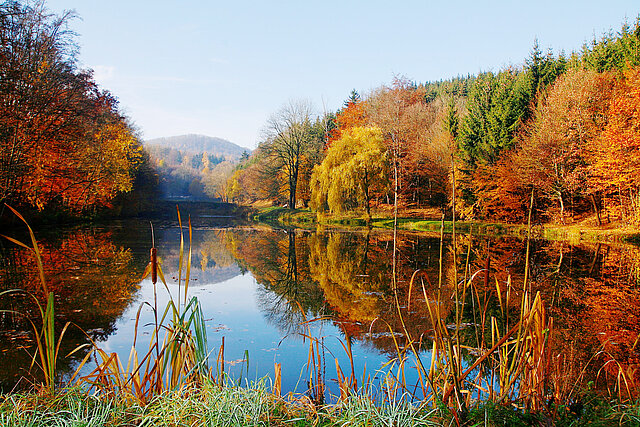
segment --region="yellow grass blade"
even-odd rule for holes
[[[190,215],[188,218],[189,242],[189,246],[187,263],[186,268],[185,286],[184,295],[184,304],[186,304],[189,284],[190,275],[192,258],[192,229]]]

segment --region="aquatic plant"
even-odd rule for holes
[[[192,391],[198,388],[212,373],[208,365],[209,350],[204,318],[200,304],[196,297],[188,298],[189,283],[192,254],[191,250],[192,230],[190,218],[188,223],[189,247],[185,251],[185,245],[182,221],[179,208],[177,212],[180,230],[180,243],[178,273],[178,293],[174,298],[167,284],[153,243],[150,252],[150,261],[143,275],[143,279],[150,276],[154,289],[154,303],[144,302],[137,311],[134,338],[126,368],[116,352],[107,353],[94,342],[94,351],[99,361],[96,367],[88,374],[78,378],[78,385],[87,385],[101,393],[143,405],[147,404],[155,397],[167,391]],[[136,344],[141,313],[146,307],[153,312],[153,331],[146,353],[139,354]],[[169,296],[169,300],[164,308],[159,307],[157,295],[157,283],[159,278]],[[219,356],[218,382],[222,384],[224,345],[221,345]]]

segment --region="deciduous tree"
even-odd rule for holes
[[[528,187],[533,186],[542,198],[557,201],[561,221],[563,218],[568,198],[589,194],[586,187],[588,175],[587,149],[599,135],[606,123],[606,115],[613,87],[613,79],[611,75],[598,73],[592,71],[572,70],[561,77],[550,90],[547,97],[539,105],[514,158],[515,166],[523,186]]]
[[[396,78],[391,87],[382,87],[368,97],[366,103],[369,122],[381,129],[388,149],[393,183],[394,197],[399,196],[399,201],[404,204],[418,201],[417,192],[423,188],[420,175],[426,169],[422,163],[424,157],[420,154],[422,148],[430,144],[428,137],[430,127],[435,124],[437,115],[434,107],[426,103],[424,88],[417,86],[405,78]]]
[[[308,101],[292,101],[286,104],[269,118],[263,132],[265,137],[260,145],[265,154],[264,172],[266,178],[282,182],[288,194],[288,205],[291,209],[296,208],[298,183],[301,165],[305,160],[305,155],[308,151],[313,140],[311,132],[312,124],[312,107]]]
[[[370,209],[370,204],[373,194],[383,192],[388,182],[389,165],[381,129],[374,127],[355,127],[343,133],[341,137],[331,145],[323,162],[314,168],[311,180],[312,186],[312,207],[321,212],[327,209],[332,212],[341,212],[350,208],[363,207],[369,219],[371,218]]]
[[[625,71],[624,78],[618,83],[607,112],[608,121],[602,133],[592,140],[591,149],[589,153],[590,168],[589,181],[590,187],[604,196],[613,214],[637,224],[640,220],[640,68]]]
[[[135,131],[129,122],[119,113],[117,100],[107,92],[100,90],[93,80],[91,71],[79,70],[76,63],[76,44],[66,26],[73,15],[68,13],[58,17],[48,13],[41,2],[8,1],[0,4],[0,201],[18,205],[30,205],[37,208],[56,207],[78,211],[91,209],[97,206],[108,206],[117,194],[131,190],[136,168],[141,160],[141,148]]]
[[[328,143],[329,145],[341,137],[342,133],[354,127],[361,126],[365,126],[367,121],[366,108],[362,99],[358,92],[354,89],[351,93],[349,98],[345,101],[344,106],[336,115],[335,123],[336,125],[330,134]]]

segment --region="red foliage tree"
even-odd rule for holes
[[[354,92],[356,96],[352,95],[345,103],[345,107],[336,114],[336,127],[331,130],[327,145],[330,146],[335,141],[341,138],[343,133],[351,128],[365,126],[367,122],[366,110],[363,102],[358,95]]]
[[[606,207],[614,214],[629,222],[638,224],[640,220],[640,67],[626,71],[623,79],[618,83],[608,111],[608,119],[607,124],[599,138],[594,140],[590,152],[590,176],[589,185],[593,190],[601,193],[605,199]]]

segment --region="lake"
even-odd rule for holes
[[[309,375],[309,336],[318,340],[327,393],[337,394],[336,361],[343,372],[352,371],[346,348],[351,347],[354,372],[361,382],[364,373],[376,384],[397,366],[398,350],[407,343],[407,334],[420,345],[420,358],[429,363],[431,323],[427,301],[440,290],[440,310],[447,323],[455,322],[454,269],[459,280],[473,276],[473,291],[464,295],[469,304],[481,304],[480,312],[499,318],[504,317],[504,302],[508,282],[514,284],[507,311],[517,310],[526,266],[526,242],[517,238],[490,239],[480,236],[458,236],[454,247],[451,236],[445,237],[442,248],[438,234],[400,233],[394,245],[393,232],[381,230],[287,230],[255,225],[239,226],[224,218],[193,218],[192,256],[189,295],[198,297],[206,319],[211,367],[215,367],[219,347],[224,337],[225,372],[242,383],[273,377],[276,362],[282,365],[282,391],[306,392]],[[564,379],[590,381],[598,387],[606,387],[616,377],[615,363],[637,376],[640,359],[637,343],[640,332],[640,253],[636,247],[595,244],[572,245],[560,242],[532,241],[528,289],[541,296],[554,325],[549,344],[559,359]],[[90,338],[107,352],[118,352],[125,365],[134,339],[137,312],[141,310],[137,346],[143,350],[152,332],[152,312],[144,303],[154,303],[154,286],[149,278],[142,280],[152,241],[149,221],[127,220],[89,226],[50,230],[36,230],[49,286],[55,293],[58,331],[68,321],[73,324],[65,335],[60,353],[66,354]],[[0,296],[0,332],[0,386],[3,392],[28,387],[38,369],[30,369],[34,341],[28,319],[38,320],[37,307],[22,293]],[[158,284],[158,305],[163,308],[170,294],[177,297],[180,230],[176,220],[153,220],[155,243],[169,290]],[[0,244],[0,291],[19,288],[40,295],[35,262],[26,250],[4,240]],[[473,348],[483,336],[477,311],[467,310],[462,317],[464,343]],[[84,355],[80,352],[59,362],[60,380],[68,378]],[[410,366],[404,372],[406,384],[417,384],[416,370]],[[394,289],[393,271],[394,247],[396,251],[396,284]],[[420,280],[409,285],[415,271],[420,270]],[[25,233],[12,229],[24,241]]]

